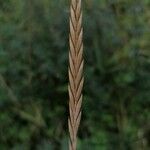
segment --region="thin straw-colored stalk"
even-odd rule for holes
[[[82,98],[83,78],[83,45],[82,38],[83,34],[82,25],[82,15],[81,4],[81,0],[71,0],[70,17],[70,35],[69,39],[70,43],[69,60],[69,110],[70,114],[69,119],[69,129],[70,137],[69,146],[69,150],[76,150],[77,146],[77,134],[81,118],[81,112]]]

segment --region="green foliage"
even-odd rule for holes
[[[69,8],[68,1],[56,0],[51,1],[47,0],[28,0],[24,1],[16,0],[0,0],[0,150],[31,150],[35,149],[40,150],[51,150],[55,149],[68,150],[67,126],[68,106],[67,86],[68,82],[67,74],[68,64],[68,58]],[[83,2],[84,10],[84,35],[85,67],[85,81],[82,122],[79,133],[79,141],[78,150],[97,150],[146,150],[150,148],[150,126],[149,128],[150,113],[149,109],[150,103],[150,51],[150,27],[149,15],[150,13],[150,4],[149,0],[93,0],[95,1],[87,0]]]

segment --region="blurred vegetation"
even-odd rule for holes
[[[67,127],[68,105],[68,92],[67,94],[68,75],[67,71],[68,67],[68,52],[69,4],[68,0],[27,0],[23,1],[19,0],[0,0],[0,150],[67,150],[68,131]],[[82,121],[79,133],[79,150],[146,150],[150,149],[150,0],[86,0],[83,2],[84,14],[84,23],[85,81],[83,111]]]

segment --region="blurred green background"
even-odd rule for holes
[[[69,5],[69,0],[0,0],[0,150],[68,150],[68,129],[67,125],[68,109],[68,94],[67,90],[68,80],[68,61]],[[150,150],[150,0],[83,0],[84,49],[85,67],[84,75],[85,79],[83,109],[83,114],[79,133],[78,150]]]

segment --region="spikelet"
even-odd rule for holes
[[[82,15],[81,4],[81,0],[71,0],[70,17],[70,35],[69,40],[70,44],[69,59],[69,89],[68,87],[69,93],[69,110],[70,114],[68,122],[69,126],[70,139],[69,144],[69,150],[76,150],[77,144],[77,134],[81,118],[81,114],[82,96],[82,91],[84,79],[83,78],[83,63],[84,65],[83,58],[83,45],[82,38],[83,34],[82,23]]]

